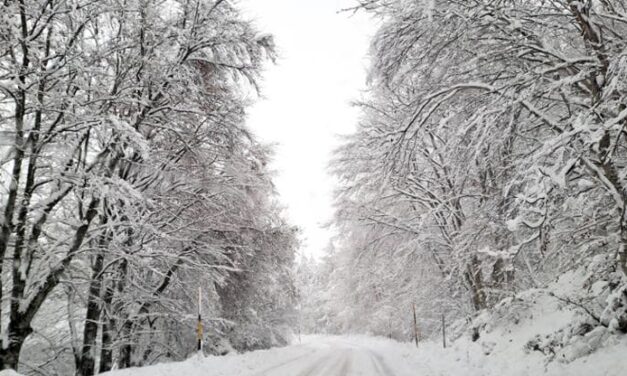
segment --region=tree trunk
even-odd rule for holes
[[[132,343],[131,344],[132,322],[129,316],[131,313],[126,313],[127,319],[122,319],[123,324],[120,330],[118,340],[121,344],[119,349],[118,364],[118,368],[122,369],[131,367]],[[116,286],[118,293],[122,293],[126,286],[126,279],[128,272],[128,261],[123,260],[119,268],[119,278]],[[124,311],[124,302],[118,301],[114,310],[115,315],[121,316]]]
[[[625,276],[627,276],[627,238],[626,238],[622,240],[621,249],[619,253],[619,261],[621,268],[622,271]]]
[[[129,318],[123,326],[121,334],[123,343],[120,348],[119,359],[119,368],[121,369],[128,368],[132,366],[132,354],[133,350],[132,337],[132,322]]]
[[[113,360],[112,340],[111,331],[113,327],[112,322],[114,323],[113,319],[109,322],[105,320],[102,326],[102,343],[100,357],[99,373],[103,373],[112,370]]]
[[[9,368],[16,369],[21,349],[25,340],[32,332],[31,322],[49,295],[59,283],[62,273],[69,265],[83,243],[92,220],[97,214],[98,199],[91,199],[83,224],[76,229],[72,243],[64,259],[57,268],[49,272],[36,292],[32,294],[28,305],[24,308],[19,305],[23,301],[26,282],[21,276],[16,277],[14,273],[20,273],[20,269],[13,265],[13,285],[11,290],[10,319],[7,329],[8,344],[0,346],[0,370]]]
[[[627,218],[625,218],[626,214],[626,210],[627,208],[623,208],[623,211],[621,220],[620,233],[620,237],[621,241],[619,245],[618,255],[618,259],[619,267],[623,274],[623,275],[627,276]]]
[[[485,293],[483,286],[483,279],[482,275],[480,262],[475,254],[473,255],[470,261],[467,265],[466,276],[468,284],[470,289],[471,295],[471,299],[473,306],[476,312],[487,307]]]
[[[95,366],[96,342],[99,324],[99,320],[101,313],[100,299],[102,284],[102,273],[104,261],[104,254],[101,250],[96,256],[92,272],[92,278],[90,282],[86,316],[84,330],[82,350],[79,364],[77,364],[76,374],[82,376],[94,376]]]
[[[29,324],[22,321],[10,321],[8,331],[11,335],[7,348],[0,348],[0,370],[9,369],[18,370],[18,363],[21,350],[26,338],[32,333],[32,329]]]
[[[112,304],[114,293],[114,289],[115,285],[113,281],[106,286],[103,301],[103,309],[101,310],[102,332],[102,340],[100,358],[99,372],[103,373],[111,370],[113,363],[113,350],[112,345],[113,341],[112,332],[115,328],[116,322],[112,313]]]

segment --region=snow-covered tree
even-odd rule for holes
[[[63,357],[71,349],[77,374],[87,375],[117,367],[183,357],[195,348],[195,340],[181,335],[181,325],[193,333],[196,304],[194,293],[200,284],[208,292],[205,300],[217,322],[225,316],[237,325],[251,321],[250,317],[230,314],[230,301],[221,302],[216,288],[244,275],[253,281],[261,273],[274,282],[252,287],[229,299],[242,299],[242,306],[255,304],[245,298],[265,291],[261,322],[273,331],[289,321],[292,254],[296,245],[294,232],[280,217],[266,163],[271,154],[245,128],[245,110],[257,88],[263,63],[274,58],[272,38],[257,32],[229,2],[204,0],[54,1],[26,0],[0,3],[0,129],[2,140],[0,144],[0,256],[2,260],[0,368],[37,367],[37,353],[20,351],[24,345],[42,346],[45,327],[68,323],[69,337],[46,348]],[[50,320],[39,313],[67,305],[68,315]],[[43,363],[48,372],[62,364]]]
[[[349,254],[345,266],[354,275],[378,274],[397,269],[398,278],[390,282],[391,295],[406,304],[418,298],[422,310],[434,313],[446,311],[457,317],[487,308],[503,297],[521,289],[545,284],[566,270],[590,263],[595,255],[607,255],[613,269],[625,279],[626,265],[624,196],[625,120],[625,7],[621,1],[398,1],[371,1],[357,6],[381,18],[383,24],[373,41],[369,95],[359,104],[364,112],[358,129],[338,151],[332,167],[341,182],[337,198],[337,226],[344,235],[339,252]],[[355,314],[361,317],[378,294],[364,291],[352,296],[364,305]],[[615,313],[619,327],[625,327],[625,302]],[[389,313],[373,315],[378,321],[381,328]],[[441,299],[424,297],[424,285]],[[365,285],[365,279],[347,289],[347,293]],[[414,266],[401,271],[412,260],[416,260]],[[405,288],[412,290],[406,297]]]

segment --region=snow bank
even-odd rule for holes
[[[520,376],[527,375],[618,376],[627,374],[627,336],[618,329],[604,307],[618,299],[615,295],[623,296],[622,289],[617,287],[612,293],[609,288],[601,288],[604,281],[597,279],[600,273],[580,269],[565,274],[556,281],[543,289],[531,289],[503,301],[474,319],[463,334],[446,349],[442,349],[441,342],[429,342],[422,344],[418,350],[409,345],[397,357],[398,362],[406,360],[418,369],[429,375],[479,375],[484,376],[497,375]]]
[[[473,342],[469,339],[456,340],[451,347],[443,349],[442,344],[434,341],[420,343],[417,349],[414,344],[396,342],[384,338],[354,337],[343,337],[343,341],[347,341],[367,348],[381,357],[393,372],[393,376],[414,376],[418,375],[429,376],[537,376],[541,375],[554,376],[624,376],[627,369],[627,336],[586,357],[582,357],[568,364],[556,361],[548,363],[542,354],[525,352],[521,347],[516,346],[513,342],[523,343],[525,338],[533,336],[531,332],[524,335],[523,330],[509,333],[500,332],[501,338],[496,334],[482,341]]]

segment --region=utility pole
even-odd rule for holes
[[[441,318],[442,324],[442,332],[443,348],[446,348],[446,337],[445,320],[445,316],[443,313]]]
[[[416,307],[414,302],[412,306],[413,310],[413,314],[414,332],[414,336],[416,347],[418,347],[419,340],[418,335],[418,329],[416,311]]]
[[[202,313],[202,297],[201,293],[202,293],[201,287],[199,287],[198,290],[198,313],[197,334],[197,350],[198,352],[202,352],[202,342],[203,334]]]

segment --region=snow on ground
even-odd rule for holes
[[[412,344],[399,343],[388,339],[363,336],[305,336],[302,343],[286,347],[221,357],[196,357],[184,362],[158,365],[149,367],[111,372],[106,376],[163,376],[167,375],[208,376],[377,376],[489,376],[516,375],[624,376],[627,366],[627,336],[591,355],[567,364],[556,361],[548,363],[542,354],[535,352],[527,353],[518,345],[524,341],[515,337],[533,337],[531,333],[524,335],[520,332],[513,331],[508,335],[500,333],[480,341],[474,342],[464,339],[456,341],[450,348],[442,349],[441,344],[436,342],[424,342],[417,348]]]
[[[440,341],[428,341],[420,343],[418,349],[413,343],[399,343],[388,339],[363,336],[304,336],[301,342],[286,347],[221,357],[195,357],[184,362],[113,372],[107,376],[163,376],[168,375],[205,376],[456,376],[622,376],[627,375],[627,335],[621,334],[608,324],[602,325],[591,314],[572,302],[583,301],[592,309],[601,312],[609,295],[602,292],[600,281],[585,289],[590,276],[598,275],[598,271],[579,269],[565,274],[545,288],[527,290],[504,300],[488,311],[483,312],[469,324],[464,322],[465,333],[458,332],[459,338],[444,350]]]
[[[304,336],[302,342],[287,347],[256,351],[237,355],[233,354],[221,357],[210,356],[205,358],[196,356],[184,362],[165,364],[142,368],[117,371],[106,374],[108,376],[163,376],[167,375],[204,376],[233,376],[237,375],[248,376],[271,376],[358,375],[371,376],[388,375],[409,376],[413,373],[396,373],[396,369],[389,365],[381,355],[373,350],[376,346],[369,347],[362,345],[363,338],[322,336]]]
[[[388,339],[363,336],[304,336],[302,342],[287,347],[219,357],[213,356],[206,357],[196,356],[184,362],[162,364],[141,368],[134,368],[110,372],[105,376],[169,376],[174,375],[197,376],[392,376],[532,376],[540,375],[559,376],[624,376],[627,369],[627,335],[597,352],[567,364],[557,361],[547,363],[546,357],[537,352],[526,353],[517,345],[524,340],[515,337],[533,337],[533,333],[512,332],[507,334],[496,331],[486,339],[474,342],[467,339],[460,339],[444,350],[440,343],[434,341],[421,343],[418,348],[409,343],[399,343]],[[20,376],[10,371],[1,371],[0,376]]]

